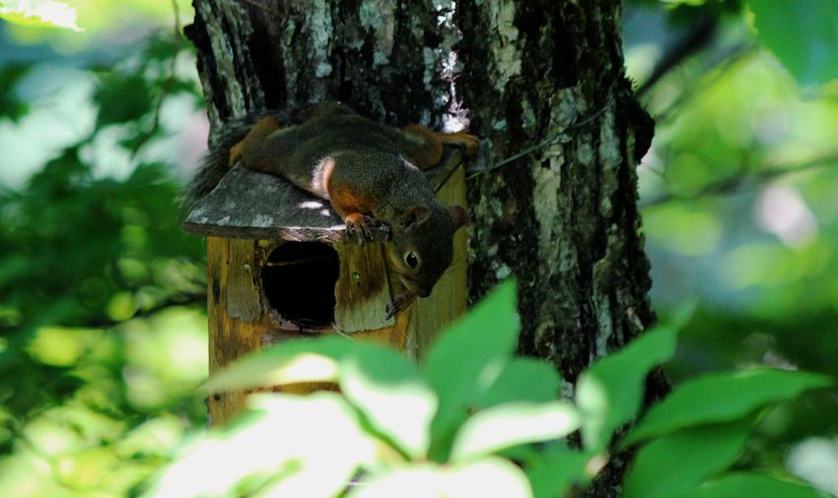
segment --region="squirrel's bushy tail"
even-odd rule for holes
[[[207,151],[201,159],[200,163],[193,176],[182,192],[180,199],[181,210],[186,213],[193,209],[199,201],[215,188],[230,168],[229,162],[230,150],[233,146],[244,138],[256,119],[253,115],[226,122],[218,128],[219,132],[214,135]]]
[[[192,178],[185,187],[180,197],[180,203],[181,211],[186,214],[193,209],[199,201],[213,190],[232,166],[229,162],[230,149],[242,140],[257,121],[266,116],[275,116],[282,124],[293,124],[297,119],[299,111],[295,110],[266,110],[249,114],[223,122],[212,135],[209,148],[202,158],[198,167]]]

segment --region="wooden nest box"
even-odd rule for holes
[[[385,308],[403,288],[397,276],[386,266],[383,242],[360,245],[346,240],[343,221],[331,210],[328,201],[313,196],[295,187],[285,180],[234,166],[210,194],[202,198],[184,222],[184,231],[207,237],[210,374],[244,354],[268,345],[293,338],[318,334],[340,333],[362,340],[373,340],[391,344],[414,359],[419,358],[430,341],[440,329],[463,313],[466,308],[466,229],[458,230],[455,236],[453,264],[436,284],[429,298],[419,298],[393,318],[387,319]],[[440,166],[426,172],[442,203],[465,205],[465,175],[460,151],[448,146]],[[212,423],[225,420],[244,403],[243,392],[212,396],[208,402]],[[314,389],[303,385],[297,392]]]

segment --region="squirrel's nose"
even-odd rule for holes
[[[406,275],[398,274],[399,278],[404,286],[412,292],[420,297],[424,298],[429,296],[432,290],[433,285],[427,286],[411,278]]]

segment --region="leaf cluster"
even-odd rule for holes
[[[644,382],[649,372],[674,354],[678,323],[653,329],[621,351],[594,364],[578,381],[574,403],[556,400],[561,384],[555,370],[544,362],[514,356],[518,325],[513,282],[506,282],[441,336],[418,367],[391,349],[338,336],[291,342],[245,357],[211,378],[205,388],[212,393],[306,382],[334,382],[340,391],[303,396],[279,393],[252,395],[247,412],[233,423],[214,430],[179,457],[146,491],[146,498],[226,496],[286,496],[370,498],[398,496],[471,497],[485,495],[544,498],[564,496],[587,485],[610,459],[633,448],[637,457],[625,480],[625,497],[665,497],[675,498],[725,496],[820,497],[820,493],[785,477],[736,468],[755,425],[765,408],[808,391],[834,386],[833,378],[804,372],[761,368],[704,376],[685,383],[645,414],[640,414]],[[569,444],[567,437],[579,430],[582,445]],[[638,423],[627,433],[620,429],[633,420]]]
[[[160,464],[162,448],[168,448],[186,428],[188,420],[202,420],[204,404],[190,395],[206,371],[205,319],[197,309],[204,305],[204,250],[199,240],[182,234],[176,200],[179,184],[173,162],[147,159],[146,148],[155,146],[173,132],[158,120],[163,105],[174,97],[195,98],[198,94],[194,81],[174,68],[185,53],[179,40],[159,32],[140,53],[116,68],[98,66],[84,73],[98,81],[90,99],[100,111],[95,126],[85,135],[63,147],[19,188],[0,187],[0,378],[0,495],[19,496],[22,474],[45,495],[63,497],[110,489],[108,496],[117,496]],[[9,122],[23,123],[29,116],[30,104],[21,98],[36,67],[21,63],[0,70],[0,116]],[[105,166],[92,150],[104,144],[131,165],[124,177],[102,175]]]

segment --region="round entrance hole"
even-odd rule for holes
[[[273,251],[261,273],[262,285],[269,303],[285,319],[301,327],[308,328],[318,328],[330,326],[334,322],[335,288],[339,273],[339,259],[336,251],[327,245],[314,242],[286,242]]]

